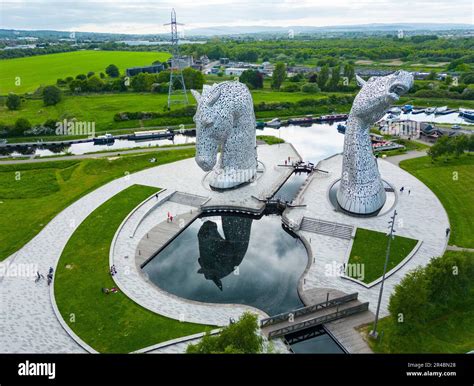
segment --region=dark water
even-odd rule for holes
[[[294,198],[298,192],[301,186],[305,181],[308,176],[308,173],[293,173],[288,179],[282,187],[274,194],[273,199],[279,199],[285,201],[291,202]]]
[[[344,352],[341,348],[324,329],[322,326],[315,326],[305,330],[286,335],[285,338],[290,345],[293,351],[298,354],[313,353],[343,354]]]
[[[165,291],[187,299],[212,303],[231,303],[249,305],[262,310],[271,315],[289,311],[303,306],[297,292],[297,283],[307,264],[307,254],[302,242],[289,234],[282,228],[280,216],[269,215],[257,220],[249,217],[229,215],[210,217],[203,217],[193,223],[143,268],[152,282]]]

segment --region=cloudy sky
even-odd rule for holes
[[[180,22],[185,23],[184,31],[195,28],[221,26],[317,26],[404,22],[423,23],[474,23],[473,8],[473,0],[307,0],[149,0],[91,0],[60,1],[56,0],[0,0],[0,28],[27,29],[46,29],[76,31],[138,33],[161,33],[169,30],[161,25],[168,21],[171,8],[175,8]]]

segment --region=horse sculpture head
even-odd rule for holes
[[[193,119],[196,124],[196,161],[203,171],[210,171],[216,165],[217,156],[219,145],[223,143],[226,130],[222,130],[227,124],[225,111],[216,107],[216,105],[221,95],[221,91],[217,85],[211,86],[204,85],[202,94],[195,90],[191,91],[197,102],[197,110]]]
[[[354,100],[351,115],[359,119],[366,124],[371,124],[381,119],[389,107],[394,103],[399,100],[400,96],[406,93],[413,86],[413,76],[408,72],[400,70],[390,75],[382,77],[371,77],[368,81],[364,81],[361,77],[356,76],[357,81],[362,88]]]

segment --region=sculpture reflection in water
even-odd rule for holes
[[[200,267],[198,273],[203,274],[206,279],[213,281],[220,290],[223,290],[222,279],[232,273],[238,273],[237,268],[242,262],[247,252],[251,233],[252,219],[246,217],[226,216],[222,218],[222,226],[224,237],[222,237],[218,230],[218,226],[215,222],[208,220],[202,225],[198,233],[199,250],[200,256],[198,260]]]

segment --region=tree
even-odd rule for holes
[[[282,62],[278,62],[275,67],[272,77],[272,88],[276,90],[279,90],[286,77],[286,65]]]
[[[106,74],[113,78],[117,78],[120,74],[119,70],[117,66],[113,64],[110,64],[105,70]]]
[[[259,353],[263,352],[263,339],[258,333],[258,320],[256,315],[247,312],[242,315],[238,321],[226,327],[216,336],[212,336],[208,333],[204,336],[202,340],[196,344],[188,346],[187,353],[198,353],[202,354],[217,353],[240,353],[244,354]]]
[[[317,84],[315,83],[306,83],[301,87],[301,91],[307,93],[316,93],[320,92],[320,90]]]
[[[22,134],[27,130],[31,129],[31,125],[27,118],[18,118],[15,123],[14,128],[14,132],[17,134]]]
[[[340,80],[340,67],[338,66],[334,67],[333,67],[331,71],[331,78],[330,78],[328,87],[330,91],[335,91],[338,89],[338,85]]]
[[[240,82],[244,83],[252,89],[259,89],[263,88],[263,76],[259,71],[250,69],[243,72],[239,79],[241,81]]]
[[[82,80],[86,80],[87,78],[88,77],[84,74],[78,74],[75,79]]]
[[[353,65],[349,63],[346,63],[344,67],[344,77],[347,77],[349,84],[355,76],[355,69]]]
[[[87,81],[86,86],[88,91],[97,92],[102,91],[104,87],[104,82],[101,80],[96,76],[91,76]]]
[[[11,93],[7,96],[6,105],[9,110],[17,110],[20,108],[21,104],[21,98],[17,95],[13,93]]]
[[[135,90],[133,91],[143,92],[147,92],[151,91],[152,86],[156,81],[156,75],[152,74],[144,73],[140,73],[133,77],[131,83],[131,87]]]
[[[87,78],[90,78],[95,75],[95,72],[91,71],[90,70],[87,74]]]
[[[60,103],[62,95],[60,89],[55,86],[46,86],[43,91],[43,99],[45,106],[56,105],[59,101]]]
[[[320,89],[323,90],[325,89],[327,81],[328,81],[329,77],[329,67],[327,64],[322,67],[320,72],[318,76],[317,83]]]
[[[204,76],[201,71],[195,70],[190,67],[183,69],[183,76],[185,83],[187,89],[195,89],[197,90],[202,89],[204,84],[205,80]],[[178,86],[180,85],[175,85]]]

